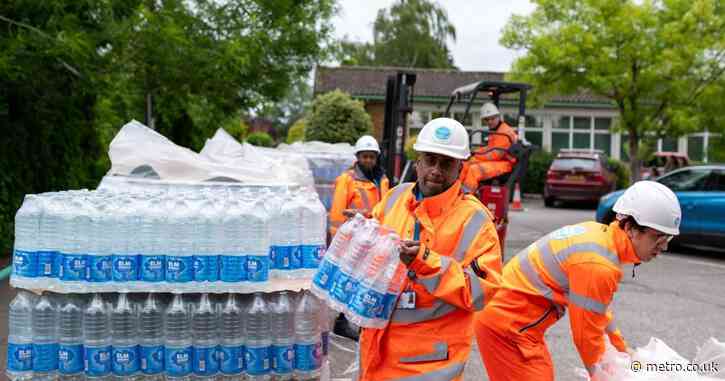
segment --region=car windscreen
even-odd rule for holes
[[[592,159],[582,158],[558,158],[553,161],[551,168],[552,170],[561,171],[569,171],[575,169],[590,171],[597,171],[596,160]]]

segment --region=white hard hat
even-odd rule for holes
[[[627,189],[617,201],[612,210],[620,215],[632,216],[637,223],[642,226],[646,226],[666,234],[673,235],[678,235],[681,218],[681,210],[679,202],[675,194],[666,186],[660,183],[653,181],[638,181]]]
[[[481,116],[481,118],[485,118],[500,115],[500,111],[499,110],[493,103],[488,102],[484,104],[483,105],[480,110]]]
[[[364,135],[357,140],[355,144],[354,150],[355,154],[365,151],[372,151],[380,153],[380,149],[378,143],[375,138],[369,135]]]
[[[428,122],[423,128],[419,134],[413,147],[416,152],[423,152],[436,153],[458,159],[465,160],[470,156],[469,139],[466,129],[460,123],[453,119],[447,118],[437,118]]]

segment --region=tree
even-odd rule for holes
[[[352,144],[362,135],[369,134],[372,129],[372,122],[362,103],[351,98],[349,94],[336,90],[317,97],[313,103],[311,113],[307,120],[305,131],[305,141],[316,140],[331,143],[346,142]]]
[[[273,102],[267,102],[261,105],[256,114],[271,121],[278,137],[287,136],[289,130],[296,121],[304,117],[309,111],[312,101],[312,91],[311,86],[307,83],[306,78],[301,77],[290,86],[287,93],[279,101]]]
[[[264,132],[252,132],[247,138],[248,143],[256,146],[267,147],[274,147],[274,141],[268,133]]]
[[[382,66],[392,66],[426,68],[455,68],[451,53],[447,45],[449,39],[455,41],[456,37],[455,27],[449,22],[446,11],[435,3],[428,0],[398,0],[388,9],[380,9],[373,26],[374,43],[358,43],[346,40],[341,41],[338,47],[337,58],[343,64]]]
[[[683,123],[683,112],[692,109],[707,91],[721,78],[725,69],[724,4],[716,0],[651,0],[647,1],[627,0],[535,0],[537,7],[530,16],[513,16],[505,28],[500,42],[508,48],[525,49],[526,54],[514,62],[511,78],[534,84],[536,98],[540,101],[554,94],[567,94],[583,91],[609,98],[620,113],[620,128],[629,135],[629,148],[632,179],[639,179],[638,147],[641,139],[650,133],[656,136],[673,135],[703,128],[692,123]]]
[[[289,128],[287,136],[285,141],[287,144],[291,144],[297,141],[303,141],[305,137],[306,123],[305,119],[302,118],[298,120]]]

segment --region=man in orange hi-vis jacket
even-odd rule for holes
[[[507,150],[517,141],[517,135],[514,129],[502,120],[500,112],[496,106],[492,103],[485,103],[481,109],[481,117],[488,127],[490,132],[487,145],[479,149],[469,160],[465,162],[461,177],[463,183],[469,190],[474,191],[478,188],[480,182],[506,174],[511,172],[516,160],[511,155],[507,154]]]
[[[471,349],[474,312],[482,310],[497,284],[502,266],[501,252],[495,227],[490,212],[474,197],[463,192],[458,178],[462,160],[469,156],[468,134],[463,126],[453,119],[439,118],[426,123],[413,147],[420,155],[416,164],[418,182],[400,184],[385,195],[380,203],[373,211],[373,217],[397,232],[401,236],[400,259],[408,268],[408,276],[389,323],[384,329],[363,328],[360,340],[360,380],[367,381],[402,380],[432,380],[441,381],[462,380],[464,367]]]
[[[518,254],[507,263],[504,269],[500,288],[484,310],[476,318],[475,328],[480,351],[491,381],[518,380],[554,381],[554,370],[544,338],[545,331],[563,316],[568,306],[573,340],[583,362],[593,379],[597,380],[605,347],[606,335],[617,350],[624,352],[630,351],[617,327],[609,307],[622,276],[621,265],[648,262],[665,250],[670,239],[679,233],[681,214],[679,202],[672,191],[658,182],[641,181],[630,186],[617,201],[613,209],[617,214],[617,220],[608,225],[589,222],[564,227],[542,238]]]
[[[335,182],[335,189],[329,215],[329,228],[330,237],[334,236],[338,228],[350,217],[358,213],[370,217],[372,209],[389,189],[389,182],[379,164],[378,157],[381,151],[377,142],[372,136],[366,135],[359,138],[355,145],[355,154],[357,160],[352,167],[340,175]]]

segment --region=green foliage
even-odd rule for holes
[[[406,140],[404,149],[407,160],[416,160],[418,155],[417,151],[414,150],[413,147],[417,139],[417,135],[409,136]]]
[[[709,141],[708,154],[708,161],[712,163],[725,163],[725,134],[718,137],[711,136]]]
[[[256,146],[267,147],[274,147],[274,141],[268,133],[264,132],[252,132],[247,138],[248,143]]]
[[[305,130],[305,141],[315,140],[331,143],[346,142],[353,145],[360,136],[371,133],[372,127],[372,122],[370,117],[364,109],[363,103],[352,99],[349,94],[338,90],[318,96],[313,103],[311,115],[308,117]]]
[[[267,102],[258,110],[257,115],[272,121],[273,127],[277,133],[276,136],[287,136],[292,125],[297,121],[305,116],[310,110],[312,99],[312,90],[310,85],[302,78],[291,85],[288,93],[279,101],[275,102]]]
[[[306,122],[304,118],[298,120],[289,128],[285,143],[291,144],[297,141],[303,141],[305,137]]]
[[[721,32],[725,27],[725,3],[715,0],[686,0],[652,1],[625,0],[617,1],[582,1],[536,0],[537,9],[528,16],[513,16],[505,28],[500,42],[508,48],[527,51],[513,66],[512,79],[533,83],[534,97],[541,100],[554,94],[567,94],[584,91],[608,98],[620,113],[620,127],[631,137],[631,157],[638,158],[638,140],[648,132],[672,136],[702,128],[702,124],[693,117],[702,106],[698,105],[721,81],[725,67],[721,64],[725,53],[725,35]],[[631,159],[632,179],[639,176],[639,161]]]
[[[455,42],[456,36],[456,29],[449,21],[445,10],[431,0],[398,0],[388,9],[380,9],[373,26],[374,43],[358,43],[344,40],[338,45],[337,59],[344,65],[396,66],[405,67],[432,68],[455,68],[452,56],[447,44],[449,39]]]
[[[631,180],[630,170],[628,166],[623,162],[615,159],[609,158],[608,160],[608,164],[613,170],[617,177],[616,184],[616,189],[624,189],[630,186]]]
[[[524,177],[524,181],[522,185],[522,192],[527,193],[532,193],[543,194],[545,179],[546,181],[546,174],[555,156],[554,154],[541,150],[537,150],[531,154],[528,166],[527,171]]]

